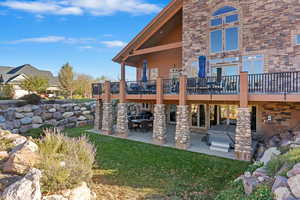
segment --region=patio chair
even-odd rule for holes
[[[150,132],[153,128],[153,122],[149,121],[145,121],[147,120],[143,121],[140,125],[140,127],[141,131],[147,133],[145,132]]]

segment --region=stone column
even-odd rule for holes
[[[128,120],[127,111],[128,107],[127,103],[120,103],[118,104],[117,119],[116,134],[121,137],[126,138],[128,137]]]
[[[154,114],[153,133],[153,139],[154,143],[159,144],[165,144],[167,139],[167,134],[166,115],[166,106],[163,104],[156,104],[154,108]]]
[[[102,130],[103,134],[107,135],[111,135],[113,132],[113,107],[111,102],[109,103],[105,102],[104,104],[103,102],[103,115],[102,126]]]
[[[101,99],[99,99],[96,101],[95,114],[94,129],[98,131],[100,131],[102,128],[103,111],[103,104]]]
[[[176,147],[181,149],[185,149],[189,148],[190,144],[190,125],[189,110],[189,106],[187,105],[180,105],[178,106],[177,107],[177,117],[176,122],[177,120],[176,127],[176,133],[175,137]]]
[[[251,126],[251,116],[249,108],[238,108],[236,134],[236,139],[235,150],[236,158],[239,160],[250,161],[252,156],[252,145]]]

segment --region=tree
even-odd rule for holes
[[[102,75],[101,77],[95,79],[95,82],[101,82],[101,83],[106,81],[110,79],[109,78],[105,76]]]
[[[26,77],[20,84],[20,86],[22,89],[27,91],[31,93],[35,93],[40,94],[45,93],[47,89],[49,86],[49,80],[47,78],[38,76],[29,76],[31,77]]]
[[[94,81],[93,77],[90,76],[85,74],[78,74],[76,77],[75,83],[74,85],[75,89],[74,93],[76,93],[76,95],[87,98],[91,98],[92,94],[92,90],[91,86]]]
[[[69,93],[71,97],[72,98],[74,90],[74,76],[73,67],[68,63],[66,63],[60,70],[58,78],[62,88],[68,92],[70,92]]]

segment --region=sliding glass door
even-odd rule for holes
[[[201,128],[205,128],[205,120],[206,122],[205,113],[206,113],[205,110],[205,105],[203,104],[192,104],[191,106],[192,122],[192,126],[195,127]]]

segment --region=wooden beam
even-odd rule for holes
[[[133,54],[129,55],[130,57],[140,55],[152,53],[157,52],[173,49],[180,48],[182,47],[182,42],[174,42],[176,43],[172,43],[164,45],[163,45],[147,48],[134,51]]]

